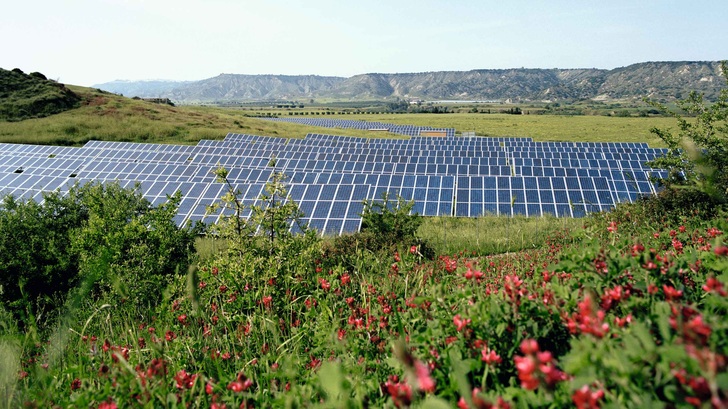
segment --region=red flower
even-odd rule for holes
[[[674,287],[666,285],[663,285],[663,288],[665,295],[666,300],[669,301],[677,300],[681,298],[683,294],[683,292],[674,288]]]
[[[177,336],[173,331],[169,330],[165,333],[165,337],[166,341],[171,341],[177,338]]]
[[[400,381],[398,376],[392,374],[382,386],[382,390],[390,395],[396,408],[409,407],[412,400],[412,391],[410,385],[404,381]]]
[[[175,374],[174,378],[176,382],[176,387],[179,389],[192,389],[198,377],[198,374],[188,374],[185,370],[181,370],[176,374]]]
[[[99,404],[98,409],[117,409],[117,406],[115,402],[110,398],[108,398],[108,400],[103,402]]]
[[[705,292],[715,292],[720,295],[724,297],[728,295],[722,283],[714,277],[710,277],[706,279],[706,284],[702,287]]]
[[[608,228],[607,226],[607,230],[611,233],[615,233],[617,230],[617,223],[613,221],[611,223],[610,221]]]
[[[482,361],[489,365],[493,365],[498,364],[502,362],[502,358],[494,351],[486,347],[481,350],[481,361]]]
[[[539,347],[537,341],[534,339],[526,339],[524,340],[523,340],[520,346],[521,352],[525,354],[534,354],[538,352],[539,351]]]
[[[471,323],[471,319],[462,319],[459,313],[453,317],[453,322],[456,327],[457,332],[461,332],[467,325]]]
[[[244,374],[239,374],[237,380],[233,381],[228,384],[227,389],[237,393],[243,392],[247,390],[251,387],[253,383],[251,379],[248,379]]]
[[[351,280],[351,278],[348,273],[343,273],[340,279],[341,281],[341,285],[344,286],[350,284]]]
[[[600,389],[592,392],[588,385],[584,385],[579,389],[574,392],[572,396],[572,400],[578,409],[594,409],[599,408],[599,402],[604,396],[604,391]]]
[[[717,246],[714,250],[714,253],[719,256],[728,256],[728,246],[722,245],[721,246]]]

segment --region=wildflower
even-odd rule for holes
[[[410,385],[406,382],[400,381],[398,375],[390,375],[387,381],[382,386],[382,390],[390,395],[396,408],[409,407],[412,400],[412,391]]]
[[[456,327],[457,332],[461,332],[467,325],[471,323],[471,319],[462,319],[462,318],[459,313],[453,317],[453,322]]]
[[[728,292],[724,289],[723,283],[714,277],[707,277],[706,284],[702,287],[705,292],[715,292],[723,297],[728,296]]]
[[[484,347],[481,351],[481,361],[482,361],[489,365],[493,365],[498,364],[502,362],[502,358],[494,351],[488,348],[489,347]]]
[[[539,351],[538,343],[533,339],[526,339],[521,344],[520,349],[526,356],[514,356],[515,366],[518,372],[518,377],[521,383],[521,387],[528,390],[535,390],[540,385],[542,381],[549,387],[554,387],[557,383],[568,379],[568,375],[556,368],[554,359],[550,351]]]
[[[600,389],[592,391],[588,385],[584,385],[579,389],[575,391],[572,395],[572,400],[578,409],[588,409],[599,408],[599,402],[604,396],[604,391]]]
[[[717,246],[714,250],[714,253],[719,256],[728,256],[728,246],[722,245],[721,246]]]
[[[663,289],[665,294],[665,297],[667,301],[671,301],[680,299],[684,293],[680,290],[678,290],[671,286],[665,285],[663,285]]]
[[[179,389],[192,389],[198,377],[198,374],[189,374],[183,369],[176,373],[174,377],[176,383],[176,387]]]
[[[616,233],[617,229],[617,224],[615,221],[611,221],[613,222],[610,222],[608,227],[607,228],[608,232],[612,233]]]
[[[429,369],[426,365],[419,361],[415,361],[414,365],[415,373],[418,383],[420,389],[425,392],[432,393],[435,391],[436,386],[435,382],[430,375]]]
[[[235,381],[230,382],[227,387],[228,390],[232,390],[233,392],[238,393],[243,392],[247,390],[253,385],[253,381],[245,376],[243,373],[239,373]]]
[[[101,402],[98,407],[98,409],[117,409],[117,404],[111,399],[113,398],[108,398],[107,401]]]

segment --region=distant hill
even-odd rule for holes
[[[362,74],[347,78],[342,77],[222,74],[209,79],[182,83],[152,81],[132,82],[116,82],[94,85],[101,89],[130,96],[168,98],[179,103],[210,102],[234,102],[315,99],[356,100],[414,99],[435,100],[487,100],[520,102],[533,101],[571,101],[588,99],[609,100],[636,99],[647,97],[660,100],[672,100],[686,96],[692,89],[701,92],[710,100],[717,97],[723,84],[718,62],[697,61],[693,62],[645,62],[611,70],[597,69],[499,69],[391,74],[376,73]]]
[[[7,121],[14,121],[32,118],[43,117],[65,111],[80,106],[80,97],[60,83],[47,79],[43,74],[36,72],[26,74],[17,68],[10,71],[0,68],[0,120]]]

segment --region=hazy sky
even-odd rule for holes
[[[119,79],[134,80],[149,79],[200,80],[223,73],[351,76],[356,74],[376,72],[386,73],[509,68],[613,68],[647,61],[728,60],[728,1],[722,0],[581,0],[469,0],[447,1],[421,0],[380,0],[358,1],[334,0],[147,0],[18,0],[5,2],[0,11],[0,68],[19,68],[26,72],[37,71],[67,84],[90,85]]]

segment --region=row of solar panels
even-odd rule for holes
[[[455,130],[452,128],[435,128],[424,126],[406,125],[402,125],[378,122],[353,120],[316,118],[305,117],[291,118],[279,118],[260,118],[272,121],[296,123],[305,125],[329,128],[356,129],[361,130],[385,130],[391,133],[409,136],[418,136],[426,132],[433,131],[442,131],[445,136],[455,136]]]
[[[377,140],[381,148],[360,148],[368,144],[364,138],[331,137],[314,133],[299,140],[271,137],[231,134],[223,141],[202,141],[196,146],[183,146],[92,141],[79,148],[0,144],[0,192],[22,197],[40,198],[40,192],[67,188],[70,183],[119,180],[126,187],[139,180],[143,195],[156,204],[166,200],[166,195],[180,189],[184,195],[176,221],[181,224],[191,221],[214,222],[220,214],[206,214],[206,208],[224,193],[225,185],[216,182],[211,172],[221,163],[230,169],[229,180],[242,191],[243,201],[254,204],[274,169],[269,166],[272,155],[277,157],[275,169],[289,175],[291,198],[299,203],[306,216],[304,220],[324,233],[356,232],[360,224],[361,201],[379,198],[384,191],[415,201],[414,211],[428,216],[447,215],[474,217],[485,213],[534,216],[548,214],[578,217],[590,212],[606,210],[618,202],[635,200],[639,195],[654,193],[655,187],[648,181],[649,171],[642,163],[662,152],[637,145],[631,148],[642,153],[617,153],[612,150],[630,148],[616,144],[595,145],[569,143],[565,146],[551,145],[553,149],[579,149],[590,152],[524,151],[525,156],[490,156],[494,152],[505,155],[502,144],[511,142],[540,146],[538,142],[500,138],[466,138],[473,141],[500,139],[498,144],[473,143],[471,152],[465,143],[452,144],[452,151],[435,145],[438,140],[444,143],[464,138],[421,138],[437,149],[422,151],[411,150],[411,156],[386,154],[386,146],[398,144],[400,140]],[[351,141],[349,148],[382,153],[353,156],[330,152],[347,148],[347,141]],[[469,156],[429,156],[430,152],[448,152],[467,151]],[[316,140],[333,141],[342,146],[316,146]],[[494,150],[480,149],[487,145]]]

